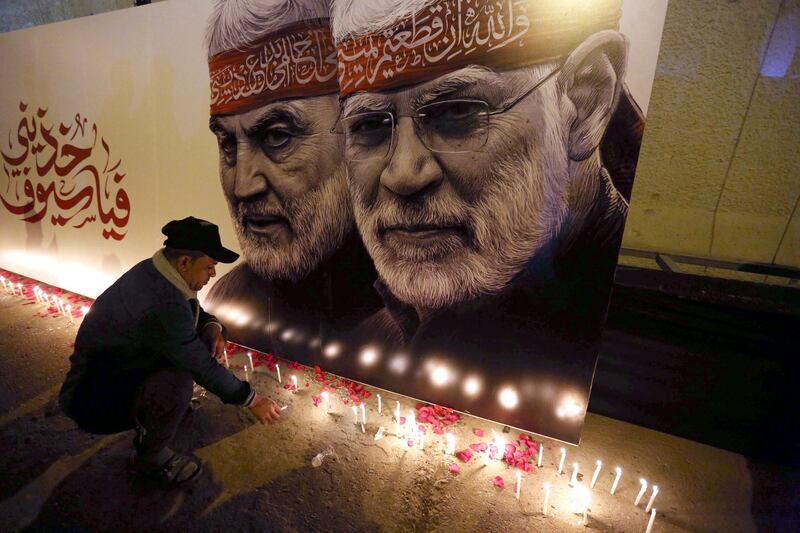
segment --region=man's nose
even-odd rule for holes
[[[395,145],[389,163],[381,174],[381,185],[399,196],[410,197],[428,192],[436,187],[443,179],[442,169],[430,150],[420,140],[415,130],[412,119],[408,117],[400,117],[395,132]]]
[[[265,173],[268,163],[264,154],[259,148],[251,145],[250,143],[242,142],[237,145],[237,155],[235,172],[234,193],[235,197],[239,199],[244,199],[265,194],[269,189],[269,183]]]

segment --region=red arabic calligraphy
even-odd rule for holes
[[[25,115],[28,105],[20,101],[19,109],[23,116],[18,123],[15,139],[10,128],[7,146],[0,150],[6,181],[4,188],[0,183],[0,201],[7,211],[30,223],[36,223],[44,219],[50,209],[50,222],[55,226],[70,225],[76,229],[99,220],[103,226],[102,234],[105,239],[121,240],[125,237],[131,209],[129,196],[120,184],[125,177],[120,168],[121,159],[112,164],[109,146],[104,138],[98,136],[97,125],[77,113],[71,123],[61,123],[57,128],[44,124],[48,109],[38,108],[35,113]]]

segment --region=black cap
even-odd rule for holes
[[[210,222],[190,216],[184,219],[171,221],[162,228],[162,233],[168,237],[164,242],[164,246],[172,248],[199,251],[221,263],[232,263],[239,258],[238,254],[222,246],[218,226]]]

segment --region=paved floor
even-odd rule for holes
[[[443,454],[441,437],[430,437],[422,451],[394,438],[390,408],[378,415],[374,400],[368,406],[366,433],[352,423],[352,411],[334,398],[332,411],[312,405],[315,384],[304,388],[305,376],[299,372],[301,390],[296,396],[277,386],[272,375],[256,374],[256,387],[293,406],[277,426],[255,425],[247,412],[206,396],[185,419],[175,448],[195,452],[207,465],[206,474],[188,489],[164,491],[129,478],[123,467],[130,451],[131,433],[102,437],[87,436],[57,410],[55,396],[66,368],[77,326],[64,318],[36,318],[36,305],[24,305],[19,297],[0,296],[0,531],[105,531],[586,531],[645,531],[648,515],[633,503],[642,476],[661,488],[654,505],[658,510],[653,531],[711,531],[798,530],[797,473],[776,465],[754,464],[743,456],[596,415],[588,415],[581,447],[568,449],[565,474],[556,474],[560,445],[546,439],[543,467],[523,476],[520,500],[514,496],[515,471],[506,465],[477,458],[465,463]],[[577,525],[583,516],[575,513],[578,493],[568,485],[572,462],[579,462],[580,482],[587,486],[597,458],[605,463],[592,494],[586,525]],[[502,433],[502,427],[467,417],[455,426],[459,450],[481,441],[473,429],[494,430],[511,441],[518,435]],[[315,469],[310,459],[330,445],[337,454]],[[541,515],[544,482],[552,484],[548,517]],[[614,465],[624,469],[616,495],[609,494]],[[377,442],[372,436],[382,424],[390,435]],[[384,406],[393,406],[396,397],[383,393]],[[492,480],[501,475],[506,487],[498,489]],[[448,469],[453,462],[461,467],[458,475]],[[401,399],[406,410],[413,407],[410,401]]]

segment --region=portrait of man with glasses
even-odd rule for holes
[[[372,286],[377,274],[355,228],[342,157],[342,137],[331,132],[338,114],[335,50],[329,30],[329,2],[322,0],[230,0],[216,3],[207,28],[211,99],[210,128],[218,143],[221,185],[245,260],[213,285],[205,304],[228,322],[232,340],[245,346],[308,362],[321,347],[321,336],[327,328],[340,329],[355,325],[381,306]]]
[[[641,114],[624,86],[628,42],[618,31],[621,1],[565,2],[526,0],[333,0],[332,31],[338,51],[341,112],[334,129],[343,139],[347,174],[358,229],[380,276],[376,284],[385,306],[363,324],[361,343],[383,353],[389,366],[396,352],[412,356],[404,372],[419,378],[404,382],[405,392],[417,398],[460,406],[482,416],[535,429],[575,443],[583,420],[627,209],[622,189],[629,193],[642,129]],[[390,373],[361,369],[358,377],[389,388],[398,379]],[[504,390],[512,390],[526,412],[519,412],[494,400]]]

